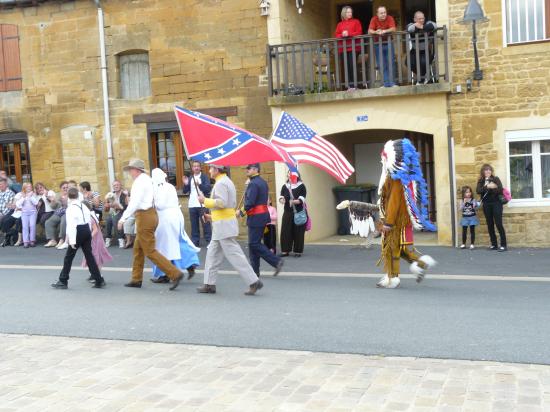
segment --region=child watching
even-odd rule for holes
[[[470,248],[472,251],[475,247],[475,226],[479,225],[479,221],[476,215],[476,210],[481,204],[473,198],[472,188],[468,186],[464,186],[462,189],[462,200],[459,208],[462,213],[462,218],[460,223],[462,227],[462,245],[459,247],[462,249],[466,249],[467,233],[469,227],[471,240]]]

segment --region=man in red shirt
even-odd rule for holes
[[[388,16],[386,7],[380,5],[377,9],[377,15],[372,18],[369,25],[368,33],[374,35],[376,59],[379,69],[383,71],[384,87],[395,87],[397,86],[394,81],[395,76],[396,66],[394,62],[393,41],[391,34],[396,31],[396,23],[392,16]]]

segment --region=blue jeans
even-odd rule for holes
[[[378,68],[381,69],[383,64],[383,78],[385,87],[391,87],[395,85],[394,81],[395,75],[397,69],[394,63],[394,57],[393,44],[391,43],[383,42],[381,46],[379,43],[375,44],[375,51],[377,63]],[[392,65],[392,72],[390,75],[390,60]]]
[[[249,258],[250,263],[256,275],[260,276],[260,258],[263,258],[270,266],[277,267],[281,258],[278,257],[265,246],[262,242],[265,227],[250,227],[249,225],[248,230]]]
[[[200,247],[200,225],[202,220],[203,233],[204,238],[207,244],[209,244],[211,239],[211,226],[210,222],[204,222],[201,218],[201,209],[206,210],[200,207],[193,207],[189,208],[189,212],[191,224],[191,239],[195,246]]]

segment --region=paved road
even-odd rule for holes
[[[414,358],[368,357],[358,355],[266,350],[152,343],[0,334],[0,411],[5,412],[66,412],[88,411],[111,412],[171,411],[176,412],[346,412],[391,411],[429,412],[453,411],[468,412],[501,411],[542,412],[550,409],[550,370],[549,366]]]
[[[0,250],[0,288],[2,292],[0,303],[0,332],[139,340],[259,348],[292,349],[331,352],[506,361],[550,364],[550,348],[547,342],[550,335],[550,283],[542,265],[549,251],[524,250],[503,254],[475,251],[459,252],[444,248],[426,249],[441,261],[438,273],[505,275],[515,268],[522,268],[515,275],[532,277],[521,281],[493,280],[467,279],[448,277],[444,280],[428,279],[419,286],[411,279],[404,279],[399,290],[379,290],[374,287],[375,278],[346,276],[346,273],[374,272],[375,251],[354,250],[344,247],[316,247],[309,250],[310,255],[299,259],[289,257],[287,268],[304,276],[265,277],[265,287],[257,297],[242,296],[245,286],[237,275],[221,276],[217,295],[198,295],[194,289],[201,284],[201,275],[174,292],[168,292],[166,285],[147,284],[140,290],[123,288],[129,276],[125,271],[104,271],[109,287],[105,290],[92,290],[84,280],[86,272],[74,271],[69,291],[51,290],[48,284],[57,277],[58,269],[2,269],[2,265],[60,265],[62,253],[45,249],[26,250],[13,248]],[[121,268],[129,263],[131,253],[112,248]],[[474,262],[455,268],[457,255],[475,257]],[[314,276],[329,271],[341,272],[338,277]]]

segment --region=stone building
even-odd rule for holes
[[[255,0],[188,0],[177,2],[167,0],[107,1],[96,4],[90,0],[32,2],[16,0],[0,2],[3,54],[2,67],[7,69],[5,82],[0,83],[0,142],[2,150],[2,167],[18,180],[41,181],[52,187],[64,179],[87,180],[103,193],[109,190],[109,162],[116,178],[127,179],[120,170],[131,157],[145,158],[151,168],[160,166],[167,171],[171,182],[181,189],[183,173],[189,170],[173,111],[175,104],[222,118],[265,136],[272,130],[265,78],[265,45],[267,41],[267,25]],[[105,125],[99,14],[99,5],[103,19],[110,132],[110,145]],[[239,167],[231,171],[241,191],[245,175]],[[269,164],[264,172],[272,182],[272,168]]]
[[[550,233],[543,224],[550,219],[550,102],[548,95],[550,53],[550,5],[548,1],[520,2],[508,0],[479,1],[489,21],[477,23],[477,44],[483,80],[473,80],[474,60],[471,23],[462,23],[468,0],[307,1],[299,14],[293,0],[272,1],[268,26],[270,49],[268,70],[269,98],[274,124],[282,110],[290,112],[337,145],[355,165],[356,171],[350,183],[376,184],[379,173],[379,155],[383,142],[389,138],[410,137],[421,153],[430,191],[430,215],[438,224],[437,243],[445,245],[456,243],[460,230],[457,206],[461,185],[475,186],[481,164],[491,163],[514,198],[504,209],[504,221],[510,245],[550,246]],[[347,76],[347,60],[341,44],[332,39],[343,5],[352,6],[366,33],[368,23],[379,5],[384,5],[396,21],[398,31],[393,37],[395,57],[393,68],[399,88],[382,88],[380,63],[374,60],[376,41],[367,36],[355,40],[355,60],[349,62],[355,72]],[[304,180],[308,183],[309,200],[317,206],[311,210],[313,220],[325,223],[309,233],[310,239],[334,235],[338,226],[331,189],[337,185],[336,181],[308,167],[303,167]],[[416,40],[403,31],[413,19],[416,10],[422,10],[427,18],[438,23],[437,34],[425,38],[433,55],[426,70],[428,81],[412,69],[411,63],[416,57],[410,50]],[[479,245],[487,244],[487,232],[483,222],[479,232]],[[284,178],[284,170],[276,167],[276,179],[279,184]]]

